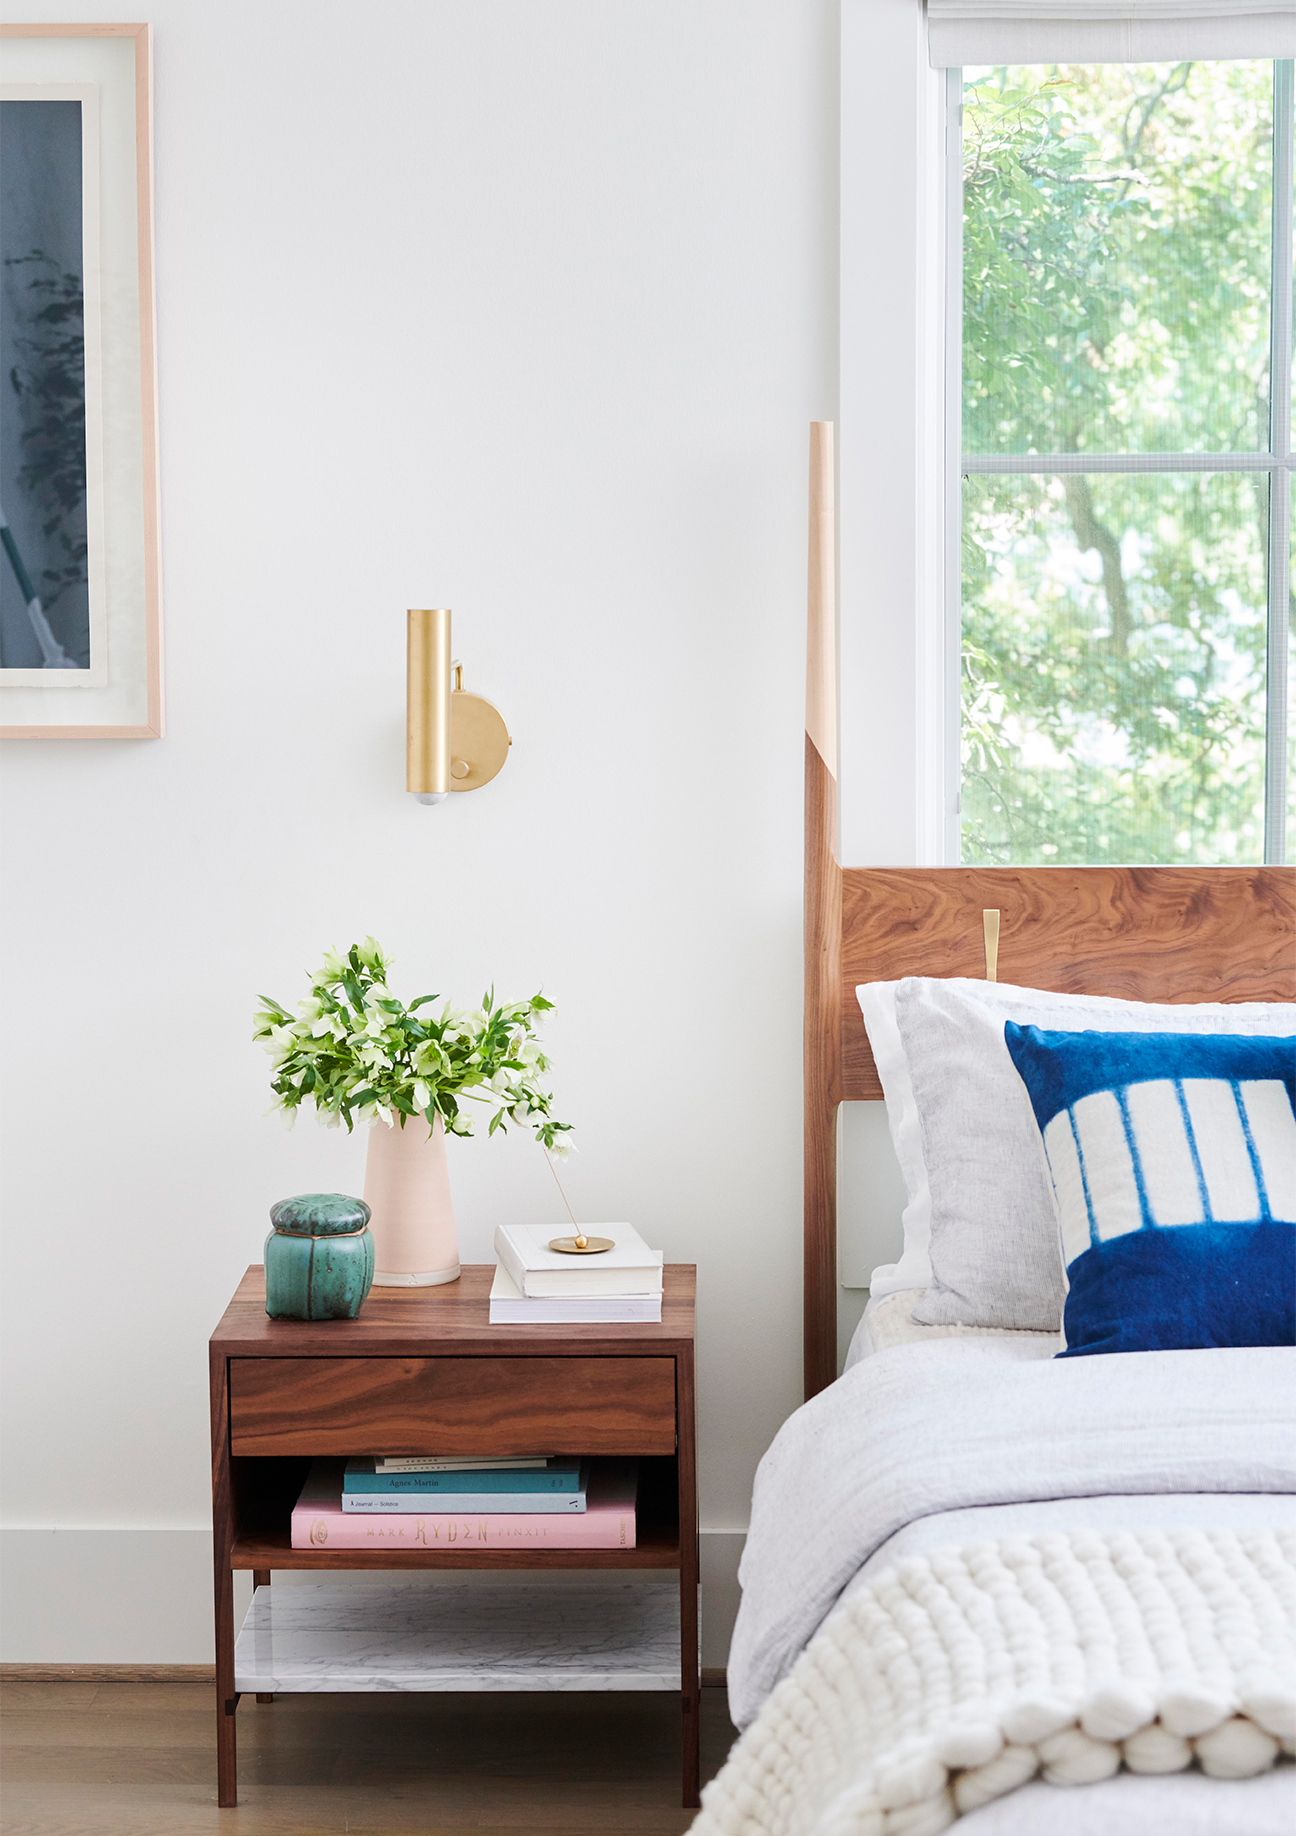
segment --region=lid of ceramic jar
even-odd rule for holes
[[[277,1233],[307,1236],[330,1236],[357,1232],[368,1224],[371,1215],[369,1207],[363,1200],[339,1193],[302,1194],[277,1202],[270,1210],[271,1223]]]

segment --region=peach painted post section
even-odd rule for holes
[[[811,424],[810,450],[806,710],[806,731],[835,784],[838,771],[836,661],[836,528],[833,423],[817,422]]]

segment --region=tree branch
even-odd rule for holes
[[[1094,508],[1089,478],[1082,474],[1065,474],[1063,478],[1064,490],[1078,544],[1083,552],[1096,551],[1101,557],[1104,592],[1111,620],[1111,643],[1116,655],[1126,655],[1131,628],[1127,591],[1122,572],[1119,542],[1111,530],[1098,521]]]

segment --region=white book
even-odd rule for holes
[[[594,1295],[582,1297],[551,1297],[525,1298],[502,1263],[497,1266],[490,1296],[489,1318],[491,1324],[661,1323],[661,1295]]]
[[[418,1456],[376,1457],[374,1463],[375,1474],[493,1470],[532,1470],[546,1467],[553,1455],[525,1457],[495,1457],[471,1458]]]
[[[581,1226],[588,1235],[608,1237],[614,1242],[611,1250],[590,1256],[566,1254],[548,1249],[550,1238],[567,1233],[551,1227],[498,1226],[493,1243],[498,1257],[526,1298],[590,1296],[594,1294],[661,1296],[663,1252],[651,1250],[628,1223]]]

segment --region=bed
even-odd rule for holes
[[[897,1095],[882,1007],[900,987],[938,1030],[952,1011],[990,1014],[1035,1102],[1025,1053],[1090,1050],[1103,1028],[1130,1027],[1138,1051],[1214,1051],[1237,1030],[1246,1063],[1289,1063],[1293,1025],[1278,1004],[1296,1002],[1296,873],[1275,867],[845,869],[837,863],[831,427],[813,429],[806,748],[804,1405],[781,1429],[758,1471],[728,1681],[740,1742],[704,1795],[697,1836],[924,1836],[956,1825],[961,1836],[1099,1836],[1168,1831],[1278,1836],[1296,1823],[1296,1353],[1270,1325],[1265,1344],[1221,1340],[1190,1350],[1169,1331],[1146,1350],[1101,1337],[1091,1345],[1059,1339],[1056,1298],[995,1313],[993,1284],[1027,1280],[1016,1261],[975,1273],[991,1300],[967,1305],[952,1288],[905,1286],[904,1264],[870,1305],[842,1376],[836,1376],[836,1120],[840,1102]],[[1133,1230],[1109,1244],[1094,1249],[1186,1254],[1201,1232]],[[1271,1161],[1252,1153],[1261,1227],[1289,1232]],[[978,1114],[969,1078],[946,1101],[948,1113],[971,1127]],[[1063,1201],[1059,1159],[1045,1130],[1039,1165]],[[1170,1080],[1189,1127],[1184,1092],[1209,1095],[1206,1077]],[[1092,1221],[1099,1177],[1091,1154],[1083,1194]],[[1016,1024],[1030,1019],[1032,991],[1044,991],[1044,1027]],[[1191,1152],[1207,1221],[1211,1213],[1195,1136]],[[989,1109],[984,1155],[1001,1155]],[[1069,1296],[1080,1296],[1078,1259],[1068,1266]]]

